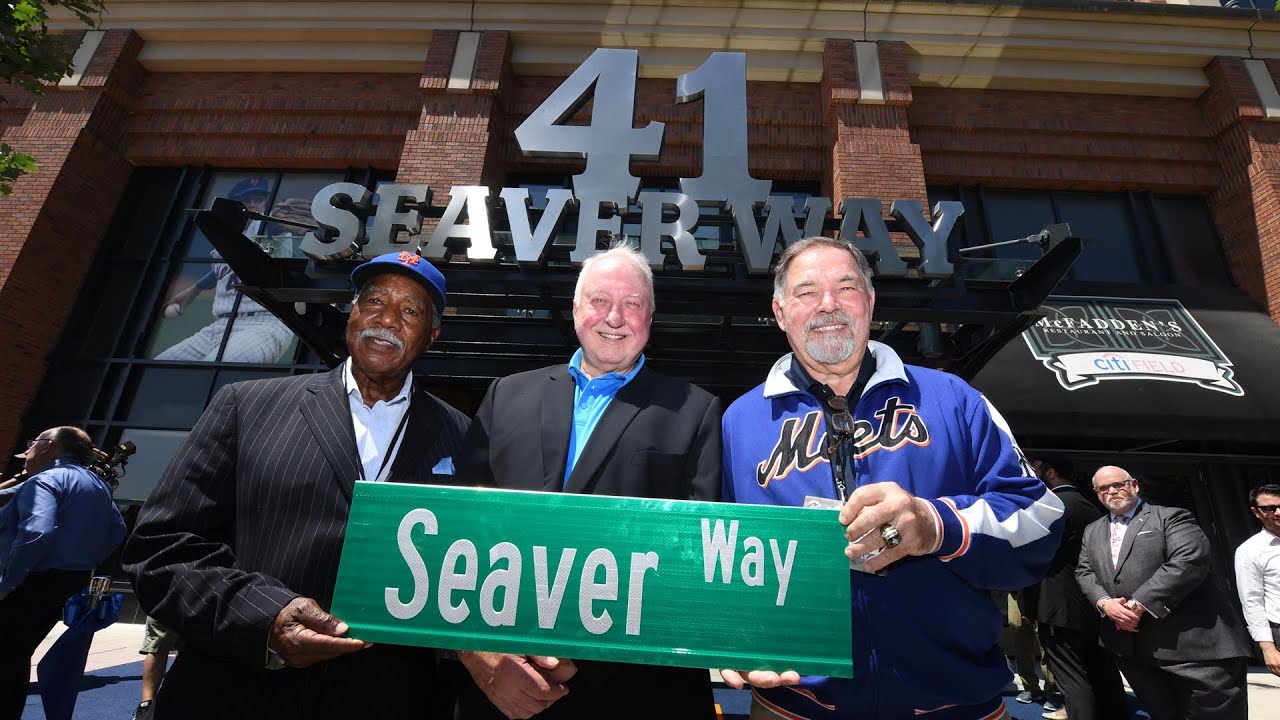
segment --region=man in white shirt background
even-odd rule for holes
[[[1261,522],[1262,530],[1241,544],[1235,555],[1235,567],[1237,586],[1248,631],[1252,640],[1260,646],[1266,666],[1272,674],[1280,676],[1280,572],[1280,485],[1268,484],[1254,488],[1249,495],[1251,513]]]

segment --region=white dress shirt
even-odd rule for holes
[[[408,411],[412,384],[412,373],[407,373],[403,386],[397,395],[388,401],[378,401],[370,408],[365,403],[351,371],[351,362],[349,358],[344,364],[344,378],[353,424],[356,444],[360,461],[364,469],[364,479],[370,481],[382,481],[389,473],[403,438],[403,432],[397,437],[395,432]],[[387,459],[384,467],[384,455]]]
[[[1254,642],[1273,641],[1273,634],[1269,623],[1280,623],[1280,538],[1264,529],[1241,544],[1235,553],[1235,568],[1238,590],[1248,630]]]

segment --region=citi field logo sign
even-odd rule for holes
[[[1042,308],[1048,314],[1034,326],[1023,333],[1023,337],[1035,358],[1055,374],[1060,385],[1068,391],[1098,384],[1102,381],[1143,379],[1193,383],[1203,388],[1237,396],[1245,394],[1243,388],[1233,378],[1232,364],[1178,300],[1051,296]]]

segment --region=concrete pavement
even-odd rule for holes
[[[86,669],[90,671],[138,662],[143,658],[137,653],[142,640],[144,624],[117,623],[95,634]],[[1280,678],[1272,675],[1262,666],[1252,666],[1248,676],[1249,720],[1273,720],[1280,717]],[[41,658],[46,650],[66,628],[60,623],[38,648],[33,663],[31,680],[36,680],[35,664]],[[718,680],[718,676],[713,674],[713,679]],[[131,712],[131,708],[124,710]]]

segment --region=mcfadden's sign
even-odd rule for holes
[[[1150,379],[1194,383],[1204,388],[1238,396],[1245,394],[1243,388],[1234,380],[1231,362],[1179,301],[1170,300],[1051,296],[1042,308],[1047,315],[1022,334],[1034,357],[1054,372],[1062,388],[1073,390],[1098,384],[1101,380]]]
[[[706,262],[692,235],[700,220],[699,206],[716,207],[732,216],[744,265],[751,274],[767,274],[776,244],[819,234],[834,205],[829,198],[810,197],[800,209],[791,195],[771,195],[772,182],[749,176],[745,53],[714,52],[702,66],[677,78],[675,103],[703,102],[702,176],[679,179],[680,191],[639,191],[640,179],[630,174],[631,160],[657,161],[662,145],[665,124],[652,121],[642,128],[633,127],[638,58],[637,50],[597,49],[516,129],[515,136],[525,156],[585,159],[585,170],[573,178],[573,190],[562,188],[547,191],[545,208],[535,222],[528,188],[504,187],[495,195],[485,186],[453,186],[434,232],[415,249],[430,260],[444,260],[462,246],[469,262],[497,262],[498,246],[491,228],[500,222],[509,228],[511,252],[520,265],[541,265],[559,228],[571,217],[577,221],[576,240],[570,259],[577,265],[594,251],[600,234],[621,234],[623,215],[633,204],[640,210],[640,249],[656,269],[664,268],[663,241],[669,239],[684,270],[701,270]],[[312,258],[328,260],[412,249],[400,233],[417,236],[436,190],[425,184],[387,184],[379,187],[377,202],[364,186],[338,182],[319,191],[310,207],[320,230],[307,234],[300,248]],[[949,277],[954,271],[947,253],[947,240],[964,207],[959,201],[935,203],[928,220],[919,200],[893,200],[889,214],[918,250],[918,258],[904,258],[895,250],[879,198],[845,198],[838,203],[839,235],[863,249],[881,276],[905,276],[910,266],[921,277]],[[592,112],[590,125],[564,124],[590,100]]]

